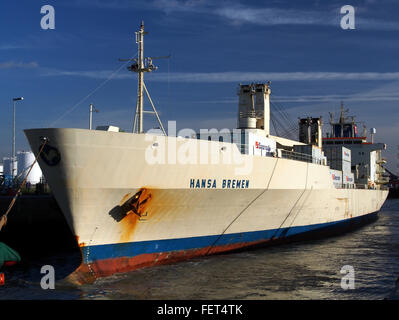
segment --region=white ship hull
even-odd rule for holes
[[[82,264],[73,276],[80,281],[88,281],[99,277],[152,265],[251,246],[274,240],[278,240],[366,220],[380,210],[388,194],[388,190],[348,189],[338,189],[334,187],[328,166],[274,157],[242,155],[235,144],[203,141],[198,143],[214,148],[207,158],[200,159],[199,153],[186,164],[179,163],[179,157],[166,156],[166,164],[149,164],[147,157],[154,143],[154,136],[138,134],[77,129],[30,129],[25,132],[33,151],[37,154],[42,143],[40,136],[49,138],[48,145],[57,150],[46,150],[47,163],[39,156],[39,164],[64,215],[82,250]],[[221,146],[237,158],[237,164],[211,163],[211,158],[221,152]],[[167,136],[164,141],[167,147],[173,146],[178,154],[189,140]],[[134,209],[127,204],[135,195],[142,204]]]

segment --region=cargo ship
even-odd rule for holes
[[[103,126],[93,130],[66,128],[45,128],[24,130],[31,148],[39,156],[38,161],[48,183],[81,250],[82,264],[67,278],[78,283],[91,282],[100,277],[150,266],[273,243],[303,235],[315,236],[329,230],[341,230],[373,220],[386,199],[388,192],[380,179],[381,165],[384,161],[380,153],[386,145],[368,142],[366,137],[358,137],[355,122],[347,123],[344,116],[336,123],[332,123],[333,132],[323,139],[321,118],[300,118],[298,141],[270,134],[270,83],[240,84],[238,90],[237,130],[208,130],[176,132],[168,125],[167,135],[157,113],[144,82],[144,73],[154,71],[153,58],[143,56],[144,23],[136,34],[138,54],[128,69],[138,74],[138,95],[132,132],[123,132],[116,126]],[[148,97],[154,114],[159,121],[159,129],[144,132],[143,116],[147,111],[143,110],[144,92]]]

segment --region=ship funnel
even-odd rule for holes
[[[270,131],[270,95],[271,91],[269,86],[271,82],[264,84],[260,84],[240,85],[238,89],[239,102],[238,113],[238,129],[261,129],[265,131],[266,135],[269,135]]]
[[[374,136],[376,133],[376,129],[375,128],[371,128],[370,130],[371,142],[373,145],[374,141]]]
[[[321,117],[317,118],[307,117],[309,118],[300,118],[299,121],[299,141],[306,144],[310,144],[318,146],[320,149],[322,146],[322,119]]]

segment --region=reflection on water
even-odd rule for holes
[[[77,287],[57,281],[55,290],[41,290],[40,285],[40,271],[43,261],[37,261],[7,276],[6,285],[0,288],[0,299],[189,299],[382,299],[386,298],[399,299],[399,293],[395,289],[395,282],[399,275],[399,200],[395,199],[386,201],[377,221],[353,232],[325,239],[277,246],[249,251],[201,258],[175,264],[144,269],[97,280],[94,284]],[[352,265],[355,271],[355,290],[345,290],[341,289],[341,279],[344,275],[339,272],[344,265]],[[68,264],[71,259],[68,255],[61,255],[50,259],[57,273]]]

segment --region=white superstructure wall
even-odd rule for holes
[[[263,129],[266,135],[270,135],[270,97],[271,91],[268,84],[252,84],[250,85],[240,85],[238,94],[239,96],[238,119],[238,127],[244,129]]]

